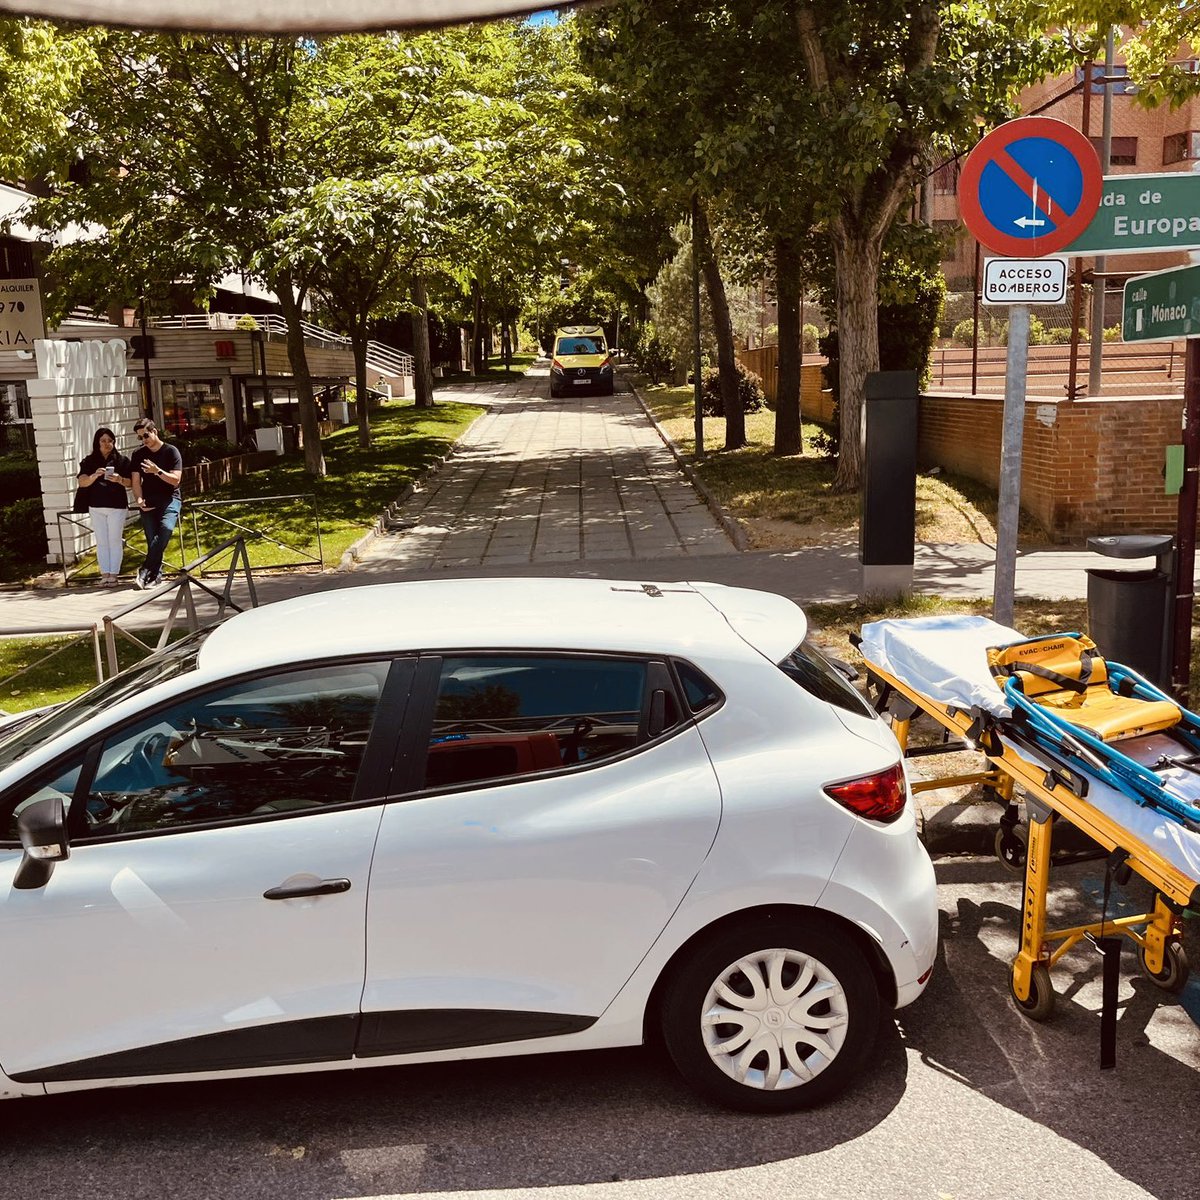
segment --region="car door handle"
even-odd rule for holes
[[[272,888],[263,893],[264,898],[270,900],[278,900],[343,893],[351,889],[351,880],[343,878],[336,878],[289,886],[285,885]]]

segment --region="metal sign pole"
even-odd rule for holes
[[[1198,494],[1200,495],[1200,363],[1200,338],[1192,337],[1186,343],[1183,434],[1185,466],[1183,482],[1179,493],[1176,542],[1173,647],[1171,677],[1172,691],[1177,698],[1186,702],[1189,694]]]
[[[1012,626],[1014,613],[1015,569],[1019,516],[1022,450],[1030,319],[1029,306],[1017,303],[1009,309],[1008,340],[1000,471],[993,609],[993,620],[1002,625]]]

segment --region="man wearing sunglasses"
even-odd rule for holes
[[[157,586],[163,581],[161,572],[163,557],[179,518],[181,506],[180,485],[183,467],[181,454],[176,447],[162,441],[152,419],[144,417],[135,422],[134,432],[140,444],[131,457],[131,483],[147,542],[146,557],[134,580],[134,586],[140,589]]]

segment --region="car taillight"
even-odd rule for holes
[[[907,795],[902,765],[898,764],[884,771],[824,787],[826,794],[854,813],[867,819],[885,822],[895,820],[903,811]]]

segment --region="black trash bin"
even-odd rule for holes
[[[1168,634],[1173,572],[1173,538],[1169,535],[1120,535],[1088,538],[1088,549],[1112,559],[1156,558],[1155,568],[1133,570],[1087,569],[1087,593],[1089,632],[1104,657],[1130,667],[1163,689],[1169,688],[1171,663]]]

